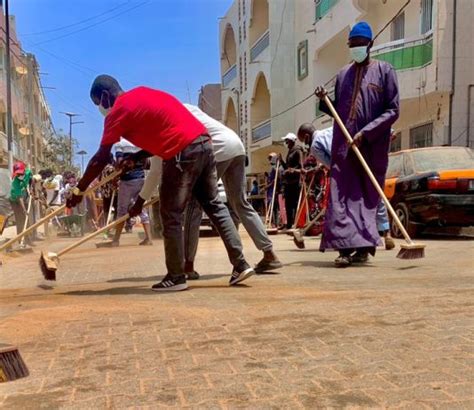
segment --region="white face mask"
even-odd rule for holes
[[[108,115],[111,110],[111,108],[107,108],[107,109],[102,106],[102,105],[99,105],[98,108],[101,114],[105,117]]]
[[[20,181],[24,180],[24,175],[18,175],[17,177]]]
[[[361,46],[359,47],[354,47],[350,48],[350,54],[352,59],[357,63],[362,63],[367,58],[368,54],[368,47],[366,46]]]

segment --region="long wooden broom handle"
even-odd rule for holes
[[[276,193],[277,183],[279,172],[280,161],[278,158],[277,162],[275,176],[273,186],[272,198],[271,203],[269,216],[267,218],[267,227],[271,228],[271,221],[272,223],[274,205]]]
[[[394,210],[368,165],[365,160],[357,146],[353,144],[353,140],[351,136],[338,114],[330,100],[326,94],[323,99],[330,110],[335,120],[345,136],[369,177],[375,188],[384,202],[392,217],[398,226],[408,244],[412,244],[413,242]]]
[[[124,222],[130,217],[128,213],[123,216],[103,227],[74,243],[62,250],[57,253],[57,258],[69,252],[78,247],[84,243],[92,239],[98,235],[109,230],[117,225]],[[153,199],[145,202],[143,206],[144,208],[149,206],[153,204],[159,200],[159,196]]]
[[[31,232],[38,227],[47,222],[51,219],[57,215],[61,213],[66,209],[66,205],[62,205],[54,211],[42,218],[25,230],[16,236],[0,246],[0,251],[1,251],[10,246]],[[111,174],[106,177],[93,187],[88,188],[83,194],[84,196],[92,192],[114,179],[121,174],[121,169]]]
[[[31,211],[32,201],[32,196],[28,189],[28,191],[29,197],[27,211],[23,228],[23,231],[26,230],[28,225],[30,212]],[[23,244],[24,238],[23,236],[21,244]]]

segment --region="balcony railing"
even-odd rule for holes
[[[389,43],[373,49],[372,52],[372,56],[376,59],[389,62],[396,70],[405,70],[423,67],[431,63],[433,58],[433,41],[432,34],[424,37],[413,40],[400,40]]]
[[[237,74],[237,67],[235,63],[232,67],[230,67],[222,77],[222,83],[223,87],[226,87],[236,78]]]
[[[320,20],[323,16],[324,17],[330,10],[338,1],[339,0],[316,0],[316,21]]]
[[[259,55],[269,46],[269,31],[266,31],[255,43],[251,49],[250,54],[250,58],[251,62],[254,62]]]
[[[252,129],[252,142],[256,142],[271,136],[271,120],[267,120],[267,121],[261,123]]]

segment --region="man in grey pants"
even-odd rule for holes
[[[263,252],[263,258],[255,267],[255,272],[264,272],[280,268],[282,265],[273,251],[273,245],[267,233],[264,225],[259,215],[248,201],[246,193],[245,164],[246,160],[245,149],[242,142],[236,133],[218,121],[212,118],[193,105],[184,104],[187,109],[206,127],[211,138],[216,161],[217,177],[223,181],[229,205],[237,215],[257,248]],[[202,210],[197,200],[193,199],[189,203],[186,210],[184,226],[185,272],[188,279],[198,279],[199,275],[194,268],[194,262],[197,251],[199,236],[199,231],[202,215]]]

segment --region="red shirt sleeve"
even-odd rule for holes
[[[111,111],[105,118],[103,136],[100,145],[112,145],[120,141],[120,138],[126,133],[127,121],[127,110],[121,105],[116,104]]]

